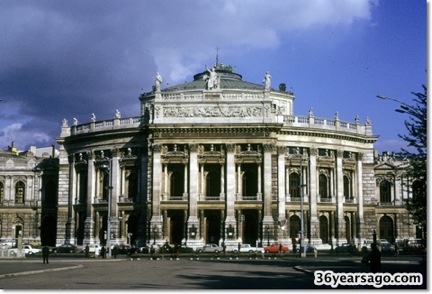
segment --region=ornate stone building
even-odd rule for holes
[[[403,199],[411,196],[407,192],[413,181],[404,175],[405,162],[396,160],[394,156],[378,157],[374,150],[374,144],[379,136],[373,135],[371,122],[367,118],[362,124],[357,116],[353,122],[341,121],[337,112],[332,119],[316,117],[311,110],[307,115],[294,115],[294,94],[286,91],[283,83],[277,89],[271,88],[271,74],[265,73],[263,84],[248,83],[229,66],[217,63],[214,67],[194,76],[193,81],[161,89],[162,78],[157,74],[153,90],[140,96],[140,112],[137,117],[122,118],[118,110],[111,120],[97,121],[94,113],[89,123],[79,124],[76,120],[70,125],[64,119],[58,139],[59,153],[55,175],[57,179],[55,216],[56,228],[56,243],[71,242],[79,245],[93,243],[132,243],[140,246],[147,243],[185,243],[189,246],[201,246],[207,243],[225,243],[228,247],[235,246],[240,242],[256,245],[277,241],[291,245],[292,239],[299,236],[303,219],[305,240],[325,249],[348,241],[359,245],[371,238],[375,229],[379,237],[391,240],[415,237],[416,232],[403,205]],[[44,224],[44,217],[33,212],[33,221]],[[0,176],[0,182],[10,187],[5,177]]]

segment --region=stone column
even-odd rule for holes
[[[258,172],[258,178],[257,183],[258,181],[258,187],[257,192],[258,190],[257,196],[257,200],[262,200],[262,184],[261,177],[262,179],[261,170],[261,163],[258,163],[258,168],[257,166]]]
[[[93,244],[95,240],[94,239],[96,233],[94,230],[94,212],[92,203],[94,199],[95,195],[95,186],[96,174],[94,165],[95,155],[92,151],[87,153],[88,157],[88,168],[87,173],[88,177],[87,182],[87,199],[86,216],[84,228],[84,244]]]
[[[355,191],[356,189],[357,197],[357,211],[358,209],[357,218],[357,237],[359,238],[359,242],[362,243],[363,242],[362,238],[364,225],[363,200],[363,164],[362,166],[363,153],[358,153],[357,157],[356,176],[356,181],[357,185]]]
[[[286,185],[285,180],[286,179],[285,174],[286,167],[285,166],[285,147],[279,145],[278,150],[277,172],[278,176],[278,222],[285,222],[286,216],[286,208],[285,201],[286,197],[285,190]],[[281,240],[286,238],[285,229],[279,229],[278,238],[281,242],[285,243],[289,240]]]
[[[265,232],[269,234],[266,238],[273,240],[275,235],[274,232],[274,219],[273,219],[271,206],[272,202],[272,196],[271,192],[272,184],[272,166],[271,157],[273,148],[273,144],[268,143],[263,144],[264,154],[263,162],[264,170],[263,169],[264,177],[264,209],[263,226]],[[269,232],[266,232],[267,228],[269,229]]]
[[[221,164],[221,178],[220,195],[220,200],[223,200],[225,196],[225,181],[224,166],[225,165]]]
[[[186,163],[184,165],[184,185],[183,200],[187,200],[188,194],[188,167]]]
[[[346,233],[346,229],[344,216],[343,205],[344,201],[343,176],[343,150],[337,150],[336,161],[336,193],[337,217],[336,215],[337,221],[337,232],[336,236],[337,240],[337,245],[347,242]]]
[[[189,186],[190,195],[189,206],[189,210],[188,227],[191,227],[193,225],[197,228],[199,225],[197,206],[198,194],[199,190],[198,189],[199,178],[198,167],[198,157],[197,153],[198,149],[198,145],[194,144],[190,144],[189,147],[190,151],[189,160],[189,173],[190,177]],[[199,232],[196,233],[199,234]]]
[[[168,190],[169,192],[169,183],[168,168],[168,164],[167,163],[163,164],[163,166],[164,172],[163,170],[164,179],[164,191],[163,189],[162,193],[164,200],[168,200],[169,198],[169,196],[176,196],[174,195],[169,195]]]
[[[241,200],[242,198],[242,196],[248,196],[246,195],[242,195],[242,178],[241,165],[239,162],[237,165],[237,200]],[[235,176],[235,175],[236,174],[232,175]]]
[[[112,149],[112,168],[111,172],[112,180],[111,201],[110,216],[110,228],[112,237],[110,242],[114,243],[118,241],[119,235],[119,228],[118,209],[117,205],[121,190],[121,173],[119,161],[120,157],[120,153],[118,149]]]
[[[317,163],[318,149],[314,147],[310,149],[309,171],[310,195],[309,194],[310,215],[311,219],[310,220],[310,231],[311,241],[315,244],[322,244],[322,240],[319,237],[319,223],[317,206],[318,190],[317,179],[318,181],[317,168]],[[307,181],[303,182],[307,184]]]
[[[152,209],[151,226],[150,230],[153,238],[153,240],[159,240],[162,233],[162,227],[163,221],[161,213],[160,205],[161,197],[161,181],[162,173],[161,152],[162,146],[156,143],[153,147],[153,168],[152,175],[153,173],[152,191]]]
[[[226,147],[227,152],[226,161],[226,172],[227,170],[226,179],[227,186],[226,197],[226,212],[225,225],[225,229],[231,225],[235,228],[236,226],[235,212],[234,208],[235,198],[235,174],[236,176],[235,167],[235,162],[234,158],[235,144],[227,144]],[[236,234],[234,231],[234,235]]]

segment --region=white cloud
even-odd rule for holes
[[[12,142],[15,142],[16,149],[25,151],[29,144],[36,145],[37,142],[47,142],[45,146],[49,146],[49,142],[53,139],[48,135],[44,133],[35,131],[26,131],[21,123],[15,123],[10,125],[9,125],[0,130],[0,148],[3,149],[11,145]]]
[[[216,46],[222,47],[225,53],[236,50],[263,49],[276,49],[281,41],[281,35],[291,31],[300,31],[319,26],[349,25],[356,19],[368,20],[370,16],[370,1],[366,0],[286,1],[263,1],[259,0],[249,1],[240,1],[227,0],[223,1],[202,1],[198,4],[187,2],[171,2],[163,9],[156,10],[150,21],[145,24],[146,28],[154,32],[151,36],[151,40],[148,44],[150,52],[156,57],[157,66],[160,72],[174,81],[180,81],[188,74],[195,73],[198,66],[209,60],[214,60]]]

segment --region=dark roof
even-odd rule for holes
[[[221,69],[216,68],[216,72],[220,75],[220,89],[236,89],[259,90],[264,91],[264,85],[256,84],[248,82],[243,81],[241,75],[233,72],[229,70]],[[161,92],[171,92],[185,90],[202,90],[206,89],[206,82],[203,77],[208,73],[205,70],[204,72],[196,74],[192,82],[186,82],[182,84],[179,84],[162,89]]]

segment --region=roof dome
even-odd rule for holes
[[[242,80],[242,75],[233,72],[233,67],[223,65],[219,63],[215,65],[212,69],[217,74],[219,81],[219,89],[240,89],[255,90],[259,90],[263,91],[264,87],[263,85],[246,82]],[[179,84],[165,88],[160,92],[170,92],[186,90],[207,90],[207,85],[206,80],[208,76],[210,69],[206,70],[193,76],[193,82],[186,82],[183,84]]]

